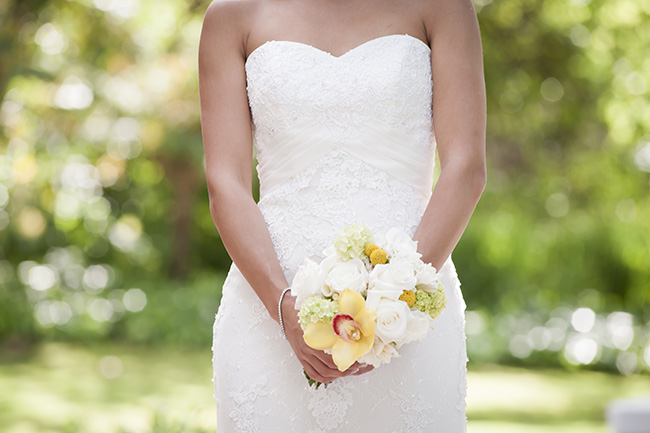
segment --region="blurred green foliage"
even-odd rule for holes
[[[221,285],[230,261],[211,220],[203,172],[197,84],[197,50],[202,18],[209,1],[154,0],[0,0],[0,311],[0,339],[10,347],[48,338],[78,340],[104,339],[208,345]],[[650,2],[639,0],[475,0],[483,41],[488,102],[488,187],[454,256],[468,306],[468,343],[472,360],[614,367],[627,375],[650,366],[650,99]]]
[[[530,353],[530,348],[547,348],[551,345],[530,334],[535,328],[545,339],[544,329],[564,333],[568,343],[579,317],[574,317],[575,307],[585,307],[600,314],[573,339],[579,347],[597,343],[593,359],[619,367],[635,358],[639,365],[650,363],[648,320],[650,316],[650,105],[650,59],[644,54],[650,50],[650,2],[621,0],[605,1],[574,0],[560,1],[476,1],[482,33],[488,102],[488,185],[464,237],[454,253],[469,308],[490,313],[482,315],[484,327],[490,330],[475,358],[513,358],[513,334],[521,335],[519,357],[533,357],[533,362],[546,362],[559,357],[552,353]],[[632,328],[633,342],[614,342],[613,334],[629,333]],[[610,314],[615,311],[627,311],[636,318]]]

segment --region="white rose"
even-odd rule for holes
[[[291,294],[296,297],[295,307],[297,311],[305,300],[310,297],[320,293],[320,288],[317,283],[317,276],[319,268],[318,264],[307,257],[298,269],[292,281],[291,288]]]
[[[368,273],[364,264],[360,259],[353,259],[343,262],[338,262],[333,266],[323,284],[323,293],[340,293],[345,289],[349,289],[358,292],[363,295],[367,289],[368,279]]]
[[[358,359],[358,362],[373,365],[374,367],[378,367],[382,364],[390,363],[391,359],[399,356],[399,354],[393,345],[383,343],[379,338],[375,338],[372,347],[368,352]]]
[[[398,301],[382,300],[375,310],[377,314],[375,334],[385,343],[389,343],[394,342],[401,346],[406,335],[407,328],[411,311],[406,303],[402,301]]]
[[[366,307],[376,310],[378,306],[381,302],[385,300],[390,301],[397,301],[404,291],[401,289],[390,290],[376,289],[368,289],[366,296]]]
[[[403,344],[423,339],[431,328],[431,319],[428,314],[418,310],[410,310],[410,313],[404,339],[402,343]]]
[[[331,297],[334,293],[329,287],[324,284],[330,272],[339,261],[338,257],[332,247],[333,254],[328,254],[329,248],[323,251],[325,257],[318,266],[318,272],[316,278],[316,284],[322,295],[327,297]]]
[[[414,288],[417,282],[415,274],[416,267],[410,261],[401,259],[395,259],[386,264],[376,265],[370,274],[369,279],[369,288],[381,290],[399,290],[400,292],[404,290],[410,290]]]
[[[371,308],[376,309],[379,303],[383,300],[388,300],[397,301],[402,294],[404,290],[409,290],[414,288],[417,281],[415,277],[415,269],[412,263],[406,260],[395,259],[387,264],[376,265],[369,275],[369,289],[367,293],[366,305]]]
[[[329,247],[325,248],[322,252],[322,254],[324,258],[324,260],[333,260],[338,261],[338,255],[336,249],[334,248],[335,247],[330,245]]]
[[[393,259],[398,258],[407,260],[416,265],[421,262],[421,255],[417,251],[417,242],[414,240],[400,228],[392,228],[385,234],[386,244],[386,250],[389,256]]]
[[[440,275],[434,267],[429,264],[421,263],[416,272],[416,280],[417,278],[416,288],[429,292],[433,292],[437,290],[439,286],[440,282]]]

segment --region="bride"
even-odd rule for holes
[[[215,0],[206,12],[199,49],[199,72],[202,127],[211,215],[233,262],[223,286],[222,300],[214,323],[213,360],[218,432],[431,432],[454,433],[465,431],[466,356],[464,326],[464,301],[450,254],[461,236],[485,186],[485,90],[479,29],[471,0]],[[306,346],[290,292],[281,297],[306,256],[318,262],[341,228],[352,223],[364,223],[376,234],[398,225],[414,237],[423,260],[441,270],[449,304],[425,339],[401,347],[399,357],[378,368],[358,363],[340,373],[329,355]],[[252,194],[253,148],[257,151],[260,198],[256,204]],[[302,368],[313,378],[330,385],[316,389],[308,387]],[[432,192],[435,149],[441,164],[439,178]]]

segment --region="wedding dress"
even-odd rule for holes
[[[432,129],[432,85],[430,49],[422,40],[402,33],[374,38],[338,57],[304,43],[272,39],[254,50],[246,60],[247,90],[252,116],[261,192],[258,205],[264,217],[278,257],[289,283],[306,256],[320,262],[323,250],[332,243],[341,228],[352,223],[366,223],[374,233],[382,233],[396,225],[413,235],[431,196],[435,145]],[[340,378],[317,390],[308,387],[301,365],[277,325],[235,265],[230,268],[223,287],[223,296],[214,324],[213,361],[218,433],[288,432],[311,433],[422,432],[465,433],[466,353],[464,325],[465,306],[453,262],[449,258],[441,269],[449,305],[436,320],[436,328],[423,340],[402,346],[399,357],[363,375]]]

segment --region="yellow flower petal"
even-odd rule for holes
[[[336,342],[332,348],[332,355],[334,363],[335,363],[340,371],[345,371],[357,360],[359,356],[357,356],[358,350],[358,343],[356,342],[349,343],[339,338]]]
[[[344,289],[341,293],[338,300],[339,306],[339,313],[346,314],[355,317],[357,313],[365,307],[365,301],[361,294],[355,291],[348,289]]]
[[[374,333],[376,325],[376,312],[370,308],[363,308],[355,317],[355,319],[360,326],[364,335],[369,334],[374,337]]]
[[[369,351],[374,341],[374,333],[370,335],[364,335],[357,343],[357,351],[356,355],[357,359],[359,358]]]
[[[334,345],[338,338],[338,337],[334,332],[330,322],[317,322],[315,323],[310,323],[305,330],[303,338],[307,345],[315,349],[320,350],[330,349]]]

